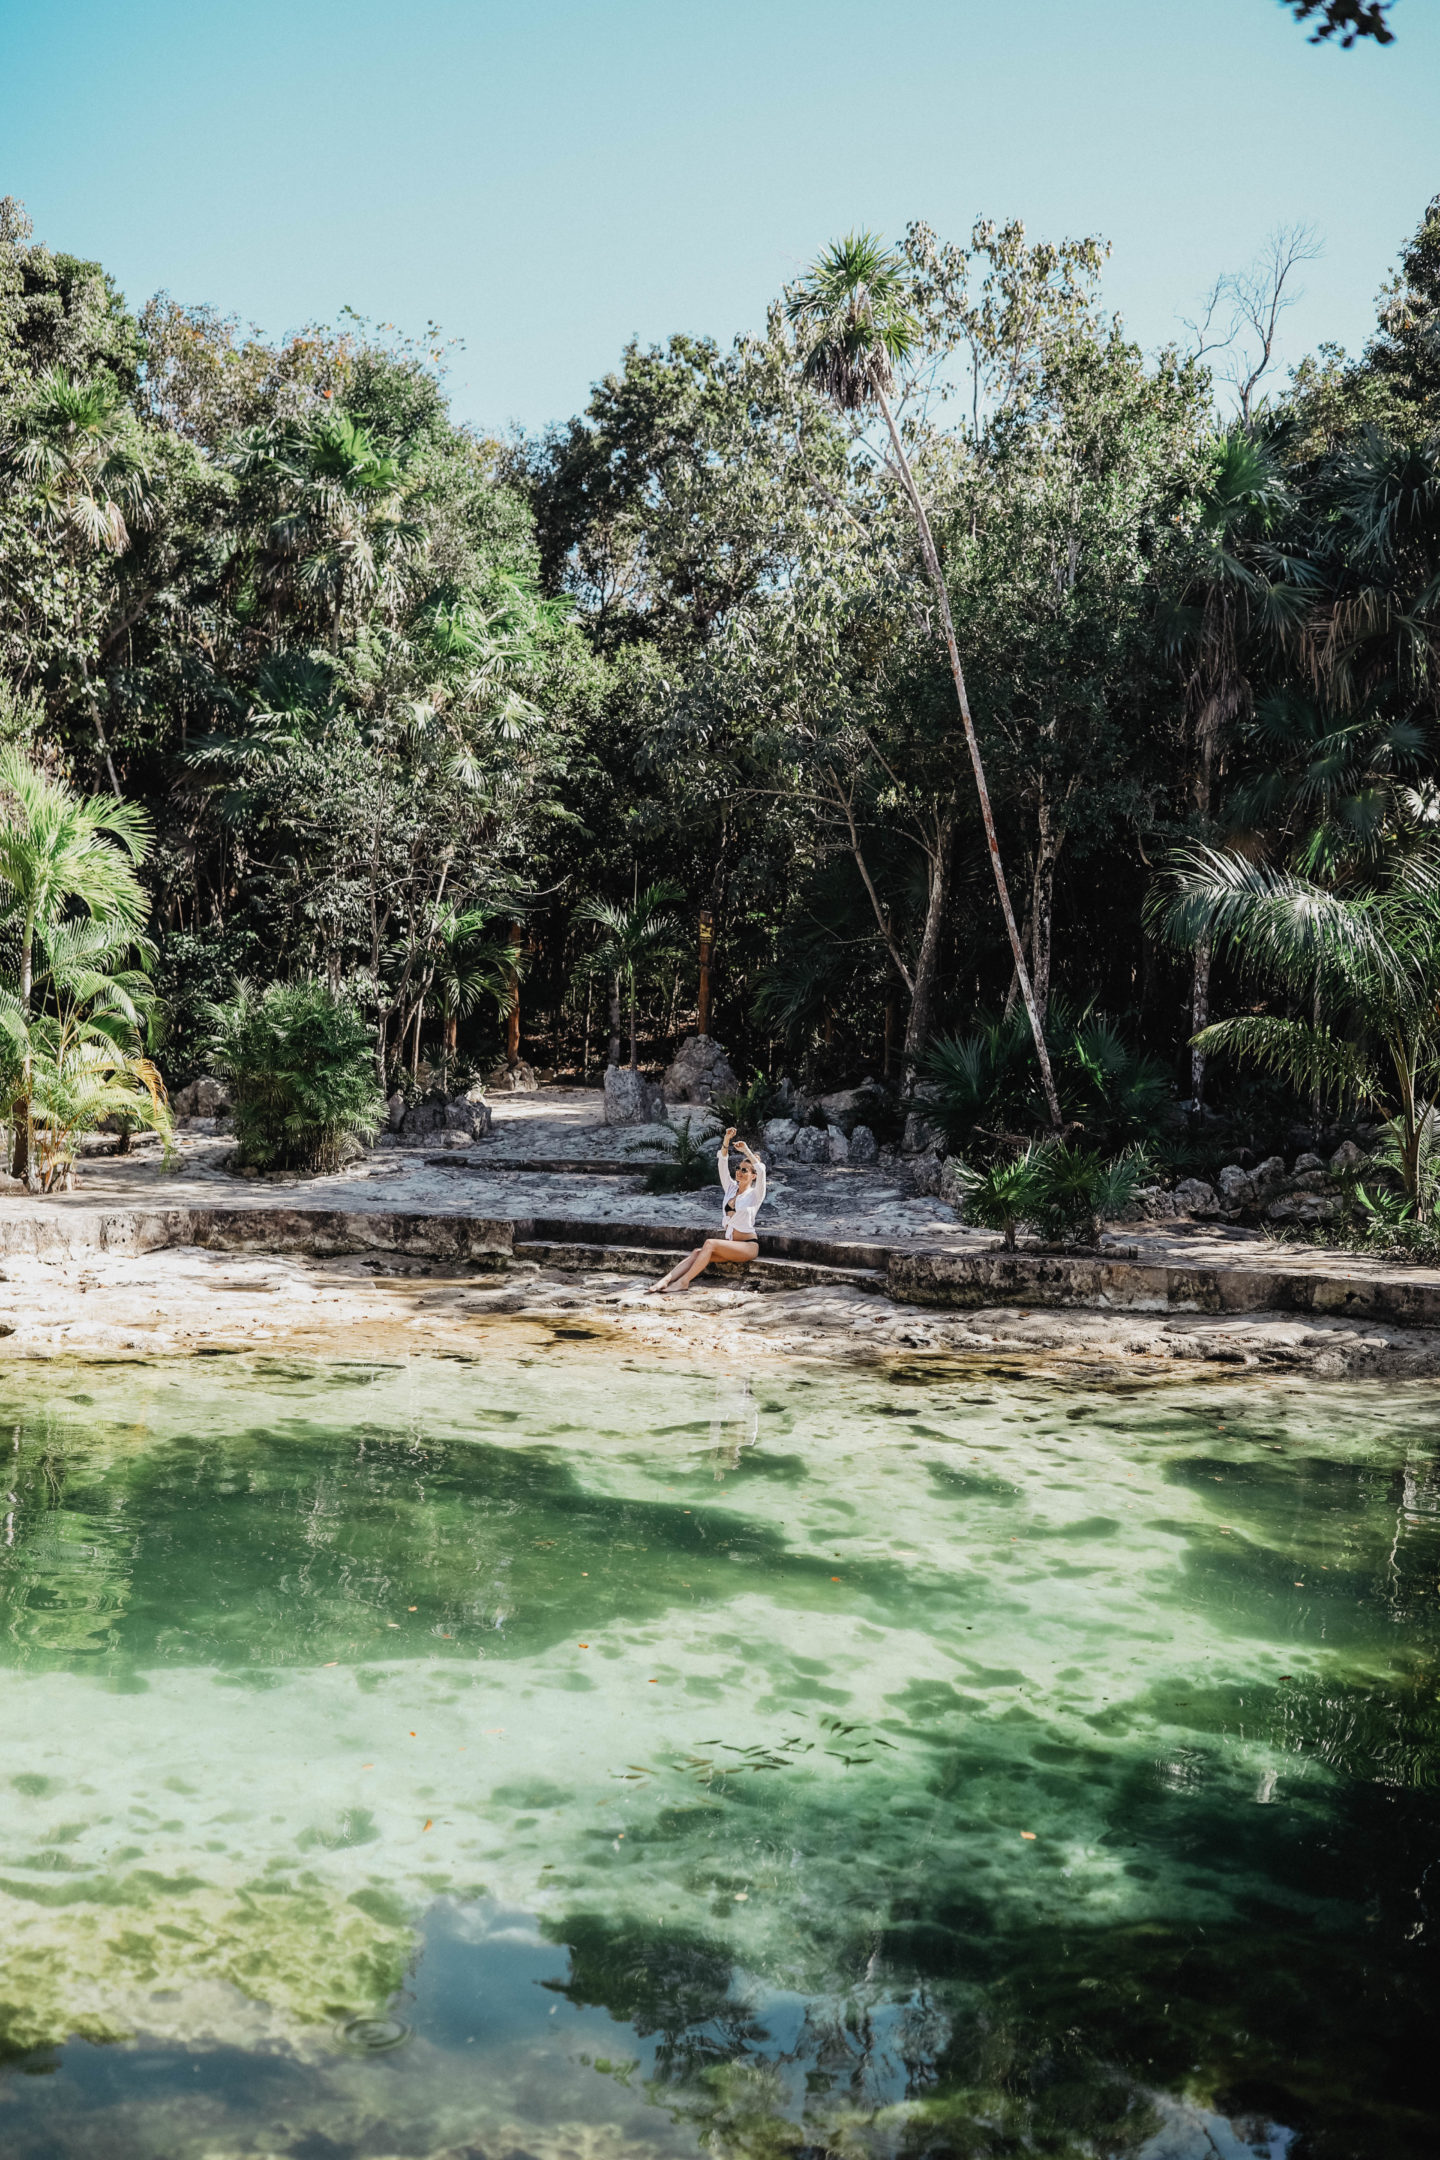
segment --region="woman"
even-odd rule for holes
[[[734,1178],[730,1174],[729,1149],[736,1136],[735,1128],[728,1128],[720,1144],[717,1161],[724,1196],[722,1237],[710,1238],[680,1261],[653,1287],[656,1292],[685,1289],[711,1261],[742,1262],[757,1259],[759,1249],[754,1218],[766,1195],[766,1168],[743,1141],[735,1143],[743,1159]]]

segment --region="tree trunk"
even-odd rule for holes
[[[612,976],[608,1004],[608,1011],[610,1034],[607,1061],[611,1067],[618,1067],[621,1062],[621,993],[620,976],[618,971]]]
[[[1209,939],[1202,939],[1196,944],[1192,979],[1191,1020],[1192,1039],[1208,1024],[1209,992],[1212,955],[1212,946]],[[1206,1052],[1191,1040],[1191,1098],[1194,1111],[1198,1112],[1203,1101],[1206,1060]]]
[[[925,922],[914,971],[914,985],[903,1048],[905,1087],[913,1087],[918,1060],[930,1033],[933,1002],[947,904],[956,813],[953,806],[947,809],[940,820],[933,851]]]
[[[637,1058],[637,985],[635,972],[633,968],[630,973],[628,1008],[629,1032],[629,1068],[633,1071],[638,1069]]]
[[[1039,837],[1032,902],[1032,928],[1033,982],[1036,1005],[1043,1023],[1047,1017],[1051,970],[1054,878],[1065,832],[1054,827],[1049,802],[1042,793],[1038,818]]]
[[[13,1105],[14,1139],[11,1174],[22,1179],[33,1189],[30,1161],[31,1104],[27,1087]],[[28,1023],[33,982],[33,951],[35,915],[33,904],[27,912],[23,927],[19,976],[19,998],[22,1022]]]
[[[1058,1132],[1062,1121],[1049,1055],[1001,860],[986,776],[970,709],[947,590],[927,516],[884,391],[876,381],[875,388],[903,482],[916,518],[923,560],[935,594],[979,799],[992,869],[1021,992],[1028,1013],[1051,1124]]]

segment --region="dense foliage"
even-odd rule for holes
[[[1316,969],[1265,967],[1201,907],[1159,936],[1167,864],[1181,851],[1333,899],[1333,913],[1395,910],[1434,819],[1440,611],[1440,198],[1405,251],[1360,358],[1326,347],[1240,422],[1220,412],[1206,365],[1175,350],[1145,357],[1101,306],[1099,242],[1033,243],[1019,225],[979,224],[965,247],[913,225],[897,250],[844,245],[729,351],[697,336],[626,351],[581,415],[539,438],[481,439],[448,415],[438,343],[411,344],[357,322],[269,344],[211,310],[158,298],[134,314],[101,268],[36,244],[17,204],[0,206],[0,738],[82,798],[102,793],[145,821],[145,920],[130,925],[169,1028],[161,1062],[172,1085],[203,1069],[212,1019],[238,983],[325,984],[364,1036],[372,1090],[495,1062],[518,1003],[518,1050],[537,1065],[592,1076],[606,1055],[654,1064],[696,1020],[695,917],[714,924],[713,1031],[745,1071],[824,1089],[872,1072],[902,1086],[951,1057],[945,1124],[978,1162],[988,1133],[1051,1125],[1043,1064],[1052,1063],[1061,1118],[1109,1150],[1155,1135],[1157,1100],[1207,1100],[1262,1125],[1371,1106],[1406,1119],[1413,1165],[1430,1084],[1423,1061],[1392,1091],[1356,1030],[1391,1035],[1353,989],[1318,1013]],[[1245,1078],[1246,1018],[1329,1030],[1334,1055]],[[90,919],[83,893],[56,920]]]

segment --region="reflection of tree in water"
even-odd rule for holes
[[[725,1369],[716,1377],[710,1429],[710,1441],[716,1482],[721,1482],[726,1471],[740,1468],[744,1449],[757,1445],[759,1412],[748,1371]]]

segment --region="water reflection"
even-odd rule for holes
[[[10,1382],[9,1544],[0,1549],[0,2031],[17,2067],[0,2085],[8,2155],[503,2154],[964,2155],[1429,2154],[1438,2141],[1426,2065],[1437,2009],[1433,1940],[1440,1416],[1428,1398],[1258,1386],[1086,1395],[940,1365],[866,1377],[622,1367],[578,1348],[458,1374],[453,1368],[166,1371]]]

